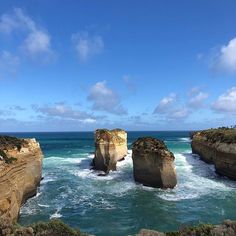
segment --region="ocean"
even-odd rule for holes
[[[128,132],[128,145],[129,153],[125,160],[118,163],[118,171],[110,172],[108,176],[98,176],[98,172],[90,170],[94,149],[94,139],[93,132],[38,133],[11,133],[10,135],[28,138],[34,137],[39,141],[45,157],[43,167],[43,179],[37,195],[26,202],[21,209],[19,223],[25,225],[38,221],[46,221],[50,219],[60,219],[71,226],[79,227],[82,231],[100,236],[120,236],[133,235],[143,228],[165,231],[176,230],[181,227],[201,222],[212,223],[219,223],[226,219],[236,219],[236,182],[230,180],[215,173],[214,166],[202,162],[197,155],[191,154],[189,132],[182,131],[166,132]],[[168,147],[175,155],[175,164],[178,177],[178,186],[172,190],[164,190],[145,187],[134,182],[132,170],[131,145],[137,137],[150,136],[164,140]]]

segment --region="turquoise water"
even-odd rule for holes
[[[93,132],[79,132],[77,133],[24,133],[10,134],[20,137],[36,137],[40,143],[45,156],[43,170],[44,178],[39,189],[37,196],[27,201],[21,210],[20,224],[28,224],[40,220],[48,220],[54,218],[58,218],[74,227],[80,227],[82,231],[102,236],[113,236],[135,234],[142,228],[158,229],[162,231],[169,230],[175,230],[182,226],[201,222],[218,223],[227,218],[236,219],[236,183],[214,173],[214,167],[201,161],[197,155],[192,155],[188,136],[188,132],[128,132],[129,151],[132,142],[137,138],[143,136],[151,136],[163,139],[175,156],[175,163],[178,176],[178,186],[172,190],[161,190],[145,187],[133,181],[131,151],[125,161],[118,163],[118,171],[112,172],[106,177],[98,176],[98,172],[90,170],[90,163],[92,159],[94,148]]]

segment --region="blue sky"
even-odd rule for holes
[[[180,130],[199,129],[236,124],[235,116],[236,112],[236,2],[232,0],[221,1],[209,0],[188,1],[154,0],[144,1],[124,0],[118,1],[70,0],[52,1],[28,0],[8,0],[0,2],[0,131],[85,131],[103,127],[112,128],[118,127],[130,130]]]

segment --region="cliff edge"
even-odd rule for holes
[[[29,198],[37,194],[37,188],[40,182],[42,174],[42,163],[43,155],[39,143],[34,139],[20,139],[12,137],[6,136],[0,136],[0,216],[6,217],[13,221],[17,220],[19,214],[20,206]]]
[[[192,143],[191,141],[192,152],[198,154],[202,160],[208,163],[211,163],[215,165],[216,172],[224,176],[226,176],[236,181],[236,129],[230,128],[219,128],[217,129],[212,129],[196,132],[192,135]]]

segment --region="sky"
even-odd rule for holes
[[[70,131],[92,131],[98,128],[122,128],[128,130],[194,130],[214,127],[236,125],[236,104],[236,0],[219,1],[211,0],[190,1],[186,0],[122,0],[118,1],[102,0],[49,0],[1,0],[0,5],[0,132]]]

